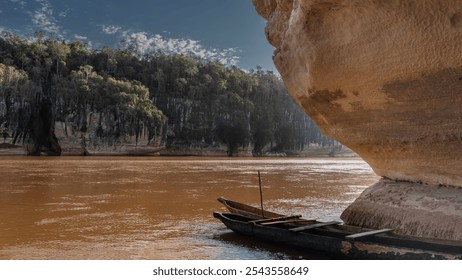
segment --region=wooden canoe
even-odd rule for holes
[[[441,240],[398,235],[393,233],[391,229],[381,229],[377,230],[344,225],[337,221],[327,222],[321,222],[314,220],[307,220],[295,221],[290,217],[280,217],[257,220],[249,216],[232,213],[221,213],[215,212],[214,217],[218,219],[234,232],[254,238],[325,253],[342,258],[367,259],[462,259],[462,241]]]
[[[227,208],[229,212],[242,215],[248,217],[256,219],[269,218],[273,218],[284,217],[284,215],[265,210],[263,211],[264,217],[262,215],[262,210],[259,208],[255,207],[242,203],[220,197],[220,198],[216,199],[221,203]]]

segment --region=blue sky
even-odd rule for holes
[[[191,53],[205,59],[219,60],[228,65],[233,64],[245,69],[251,69],[258,65],[268,70],[275,70],[271,57],[274,50],[265,39],[264,32],[265,21],[256,13],[251,0],[0,0],[0,31],[5,30],[21,35],[31,35],[36,31],[44,31],[57,38],[73,41],[78,40],[97,50],[105,46],[119,48],[130,45],[139,53],[144,54],[157,49],[170,53]]]

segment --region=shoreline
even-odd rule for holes
[[[59,156],[49,156],[52,157],[121,157],[162,157],[166,158],[193,157],[202,158],[213,157],[220,158],[218,157],[239,158],[360,158],[356,153],[348,153],[332,156],[328,154],[319,153],[315,152],[311,153],[295,154],[288,154],[290,155],[280,153],[276,154],[252,155],[237,155],[229,156],[226,152],[216,151],[208,152],[196,151],[191,152],[175,153],[168,152],[146,153],[128,153],[116,152],[112,153],[108,152],[94,153],[64,153]],[[13,156],[22,157],[47,157],[48,155],[33,156],[28,154],[23,150],[13,150],[6,151],[0,148],[0,158]]]
[[[92,149],[73,146],[75,145],[64,145],[60,156],[88,156],[92,157],[105,156],[121,156],[166,157],[230,157],[243,158],[247,157],[252,158],[277,157],[286,158],[312,157],[321,158],[325,158],[360,157],[346,146],[313,146],[298,152],[289,151],[283,152],[272,152],[268,151],[257,155],[252,153],[251,149],[240,148],[234,155],[229,156],[225,147],[205,148],[189,148],[176,146],[167,148],[165,146],[149,145],[134,145],[127,144],[115,146],[97,146]],[[29,156],[26,147],[21,145],[15,145],[8,143],[0,143],[0,156]],[[49,156],[42,152],[41,156]]]

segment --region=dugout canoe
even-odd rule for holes
[[[285,216],[272,218],[260,219],[233,213],[222,213],[216,212],[212,215],[218,219],[230,229],[239,234],[253,238],[325,253],[340,258],[367,259],[430,259],[434,260],[451,259],[462,259],[462,242],[458,241],[433,239],[399,235],[394,233],[392,229],[372,229],[343,225],[339,221],[323,222],[312,220],[302,220],[294,221],[294,216]]]
[[[284,217],[285,215],[280,214],[273,212],[265,210],[263,212],[263,216],[262,214],[262,210],[259,208],[235,201],[227,199],[223,197],[216,199],[225,206],[231,214],[232,213],[239,214],[244,216],[253,218],[257,219],[268,218],[273,218]]]

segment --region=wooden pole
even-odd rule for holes
[[[265,219],[263,205],[262,189],[261,178],[260,171],[258,170],[259,186],[260,196],[261,212],[262,218]]]

